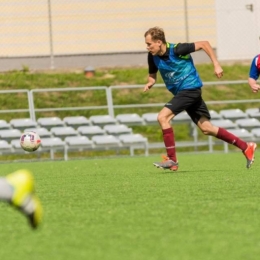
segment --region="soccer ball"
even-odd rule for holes
[[[23,150],[28,151],[26,152],[31,152],[36,151],[39,147],[41,143],[41,140],[39,136],[36,132],[31,131],[29,132],[25,132],[21,135],[20,140],[20,144]]]

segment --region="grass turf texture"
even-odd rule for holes
[[[111,159],[98,159],[67,161],[6,164],[1,164],[1,176],[23,167],[33,171],[37,184],[37,190],[45,210],[44,223],[38,231],[31,230],[20,213],[2,203],[0,218],[1,225],[0,239],[2,246],[0,253],[0,259],[16,260],[21,259],[54,260],[73,259],[118,260],[171,259],[186,260],[193,259],[230,260],[259,259],[260,247],[260,208],[260,165],[257,161],[250,170],[245,169],[246,160],[240,152],[226,154],[183,154],[179,156],[180,168],[178,172],[163,171],[152,166],[153,162],[161,159],[157,157],[142,157]]]

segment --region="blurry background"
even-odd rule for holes
[[[0,5],[1,10],[0,23],[0,71],[19,69],[23,66],[27,66],[31,69],[75,68],[89,66],[101,67],[114,66],[133,66],[146,65],[146,52],[143,34],[150,27],[157,26],[164,27],[168,42],[188,42],[202,40],[208,40],[215,49],[220,60],[242,60],[250,59],[259,52],[260,18],[260,2],[256,0],[164,0],[157,1],[143,0],[128,1],[122,0],[98,0],[94,1],[84,0],[11,0],[7,1],[1,0]]]

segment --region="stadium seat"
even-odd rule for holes
[[[16,129],[25,130],[23,129],[31,127],[35,127],[37,126],[37,122],[36,122],[29,118],[24,118],[22,119],[12,119],[10,122],[10,123],[12,127],[12,128]]]
[[[41,138],[47,137],[51,137],[52,135],[51,133],[48,129],[44,128],[27,128],[23,130],[26,132],[32,131],[37,133],[40,137]]]
[[[55,137],[51,137],[49,138],[42,138],[41,141],[40,151],[50,151],[50,158],[53,159],[54,159],[54,155],[55,151],[60,151],[60,150],[64,151],[64,160],[65,158],[65,142],[60,139],[61,138]]]
[[[237,128],[237,125],[235,123],[228,119],[221,119],[219,120],[211,120],[211,123],[216,126],[219,127],[227,129],[233,129]]]
[[[65,117],[63,118],[63,122],[68,126],[72,126],[70,127],[76,128],[80,126],[89,125],[91,124],[90,119],[89,121],[86,117],[82,116],[72,116],[70,117]]]
[[[63,139],[68,136],[77,136],[78,134],[78,133],[73,127],[69,126],[65,126],[63,127],[52,127],[50,130],[50,131],[54,137],[58,137]]]
[[[102,128],[106,131],[107,134],[114,135],[127,134],[132,133],[132,129],[123,124],[119,124],[121,125],[106,125]]]
[[[95,115],[97,116],[92,116],[88,119],[91,121],[92,125],[105,126],[103,125],[111,124],[115,124],[117,123],[116,119],[112,117],[109,115]]]
[[[143,119],[145,124],[149,125],[152,124],[158,124],[158,119],[157,121],[158,113],[144,113],[142,116]]]
[[[147,138],[144,137],[140,134],[124,134],[119,136],[119,140],[120,140],[123,146],[126,146],[130,148],[130,155],[133,156],[134,154],[134,149],[137,149],[142,148],[145,150],[145,154],[147,157],[149,153],[148,150],[148,142]]]
[[[11,128],[11,125],[4,120],[0,120],[0,130],[9,129]]]
[[[105,135],[105,130],[103,129],[99,126],[80,126],[77,130],[80,135],[84,136],[91,137],[95,135]]]
[[[68,151],[71,150],[76,150],[81,151],[85,149],[93,149],[93,141],[91,141],[88,137],[84,136],[75,136],[73,137],[66,137],[65,140],[66,145],[65,156],[65,160],[68,160]]]
[[[191,122],[191,119],[187,113],[188,112],[183,111],[185,112],[182,112],[175,116],[172,120],[173,123],[186,123]]]
[[[49,129],[48,130],[53,127],[64,126],[64,122],[58,117],[45,117],[43,118],[39,118],[37,121],[39,126],[45,128]]]
[[[20,130],[18,129],[9,129],[7,130],[0,130],[0,138],[3,140],[9,141],[15,139],[20,139],[21,134],[22,134]]]
[[[240,119],[246,118],[248,117],[247,114],[240,109],[225,109],[227,110],[222,110],[219,112],[221,116],[225,119],[235,120]]]
[[[84,136],[75,136],[73,137],[66,137],[65,140],[66,144],[67,144],[71,147],[75,146],[76,147],[88,146],[91,147],[93,146],[93,141],[91,141],[88,137]]]
[[[92,140],[96,147],[101,147],[106,149],[110,147],[119,147],[120,145],[120,140],[114,136],[112,135],[96,135],[94,136],[93,136],[91,140]]]
[[[222,116],[214,110],[209,110],[210,116],[211,116],[211,120],[215,120],[222,119]]]
[[[260,138],[260,128],[255,128],[251,130],[251,132],[257,139]]]
[[[255,118],[260,119],[260,109],[258,108],[247,108],[249,109],[245,109],[247,110],[245,111],[247,115],[251,118]]]
[[[5,140],[0,140],[0,154],[9,153],[13,152],[12,151],[12,145],[10,144]]]
[[[239,119],[234,122],[241,128],[244,128],[248,130],[252,130],[250,129],[260,127],[260,121],[258,119],[254,118],[248,118],[244,119]]]
[[[128,125],[143,125],[144,123],[143,118],[138,115],[139,114],[133,113],[131,114],[118,114],[116,117],[116,121],[117,119],[118,123]]]
[[[16,152],[18,151],[22,152],[21,151],[25,152],[22,148],[20,144],[20,140],[18,139],[14,139],[16,140],[11,140],[11,142],[10,143],[13,148]]]

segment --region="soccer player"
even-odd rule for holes
[[[162,162],[153,163],[157,168],[168,169],[173,171],[177,171],[179,166],[176,154],[175,140],[173,128],[171,127],[170,122],[176,115],[185,110],[191,118],[194,123],[199,127],[203,134],[213,136],[237,147],[241,150],[246,158],[246,167],[249,169],[254,160],[254,153],[257,146],[254,142],[247,143],[223,128],[217,127],[211,124],[209,111],[201,95],[202,82],[195,67],[190,53],[197,51],[202,50],[208,55],[212,62],[214,67],[214,71],[217,78],[223,77],[223,71],[217,59],[211,46],[208,41],[201,41],[190,43],[181,43],[175,44],[167,42],[165,36],[163,29],[158,27],[154,27],[146,31],[144,35],[148,53],[148,63],[149,69],[148,82],[145,86],[143,92],[149,91],[156,82],[157,71],[159,71],[165,84],[167,89],[174,95],[165,105],[159,113],[157,119],[162,130],[163,138],[167,154]]]
[[[34,181],[32,174],[26,170],[19,170],[15,172],[4,177],[0,177],[0,200],[7,202],[21,211],[27,218],[31,227],[36,229],[41,222],[42,218],[42,208],[41,204],[39,200],[35,194]]]
[[[258,55],[257,55],[253,58],[250,69],[249,74],[248,82],[251,88],[252,92],[256,93],[260,90],[260,86],[257,82],[258,79],[260,74],[260,54]]]

